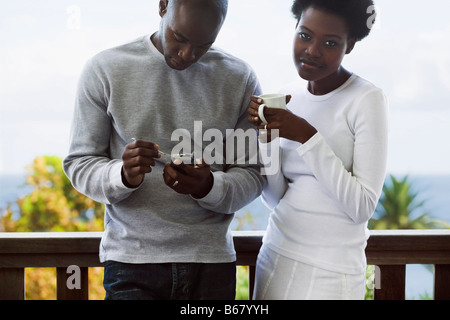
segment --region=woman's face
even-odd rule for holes
[[[340,68],[344,55],[350,53],[353,48],[355,43],[355,39],[349,37],[349,28],[345,20],[339,16],[322,10],[309,7],[303,13],[297,27],[294,45],[294,54],[295,64],[299,74],[302,78],[308,81],[332,81],[334,74],[335,76]]]

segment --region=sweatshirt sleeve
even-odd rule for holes
[[[79,81],[76,97],[70,140],[69,152],[63,162],[63,168],[75,189],[96,201],[107,204],[118,202],[129,196],[134,189],[130,189],[123,185],[121,178],[122,161],[118,159],[111,159],[109,152],[111,125],[111,120],[107,112],[108,84],[101,75],[101,71],[96,67],[91,59],[86,64]]]
[[[367,93],[358,103],[359,109],[351,125],[354,131],[354,147],[353,164],[351,172],[346,170],[341,160],[337,157],[324,138],[319,132],[308,141],[297,149],[298,154],[303,158],[312,171],[314,175],[323,186],[341,205],[344,211],[355,223],[363,223],[369,220],[374,212],[382,190],[386,171],[388,136],[388,105],[385,95],[377,88]]]
[[[197,200],[201,207],[217,212],[228,214],[234,213],[257,198],[261,193],[266,184],[266,180],[261,173],[262,167],[258,159],[257,164],[248,164],[242,165],[238,164],[224,165],[222,171],[217,171],[213,172],[214,182],[212,190],[203,198]],[[247,109],[248,109],[251,95],[260,95],[261,92],[259,84],[255,75],[252,72],[244,92],[240,115],[236,125],[235,130],[256,130],[248,123],[248,119]],[[258,157],[246,143],[245,154],[246,163],[250,163],[249,159]],[[254,138],[254,143],[257,144],[255,133]]]

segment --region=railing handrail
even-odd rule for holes
[[[366,250],[367,259],[369,264],[380,265],[426,264],[450,264],[450,230],[372,230]]]
[[[447,284],[450,280],[450,230],[438,230],[375,230],[371,231],[366,250],[367,262],[380,267],[383,274],[382,281],[383,289],[378,291],[378,299],[404,298],[405,264],[435,264],[435,296],[442,298],[450,298],[450,289]],[[55,267],[59,270],[57,275],[63,279],[67,267],[73,265],[83,268],[94,267],[101,266],[98,255],[102,232],[44,232],[10,233],[0,232],[0,284],[15,284],[23,278],[23,268],[32,267]],[[254,268],[263,236],[265,231],[232,231],[237,257],[237,264],[250,266],[250,287],[252,287],[254,274]],[[20,290],[15,296],[23,295]],[[10,277],[19,279],[9,279]]]
[[[450,263],[450,230],[372,230],[366,250],[369,265],[379,263],[388,264],[410,264],[419,263],[424,264],[437,262],[442,263]],[[11,254],[98,254],[102,232],[0,232],[0,255]],[[258,251],[265,231],[232,231],[237,254]],[[0,259],[0,267],[8,267],[3,259]],[[394,253],[395,257],[385,253]],[[448,255],[442,254],[447,251]]]

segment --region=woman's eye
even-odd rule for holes
[[[337,46],[337,42],[330,40],[329,40],[325,42],[326,46],[330,47],[334,47]]]
[[[299,35],[300,38],[304,40],[310,40],[311,38],[309,35],[303,32],[300,32]]]

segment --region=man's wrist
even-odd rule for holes
[[[212,189],[214,182],[214,178],[212,174],[212,172],[211,171],[206,181],[203,185],[204,187],[196,193],[192,193],[191,196],[196,199],[200,199],[203,198],[209,194],[209,193]]]
[[[141,181],[138,185],[133,185],[128,182],[125,175],[123,166],[122,165],[121,174],[122,182],[127,188],[134,189],[138,188],[142,183],[143,182],[143,178]]]

